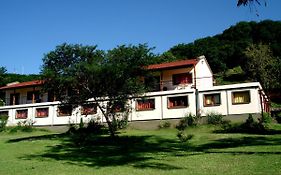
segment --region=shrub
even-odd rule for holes
[[[272,119],[269,113],[263,113],[260,120],[258,120],[262,123],[263,123],[267,124],[272,122]]]
[[[161,120],[158,127],[161,129],[162,128],[168,128],[172,125],[171,124],[170,122],[166,120],[167,121],[163,121]]]
[[[9,116],[7,115],[0,115],[0,132],[5,130],[8,119]]]
[[[281,124],[281,112],[277,113],[275,116],[275,120],[276,118],[277,123]]]
[[[214,125],[223,124],[223,115],[218,113],[212,112],[206,115],[207,119],[207,123],[210,124]]]
[[[263,134],[268,132],[267,128],[266,123],[262,122],[264,120],[260,119],[259,122],[255,121],[252,115],[253,114],[249,114],[249,115],[245,122],[241,124],[230,125],[225,127],[223,127],[224,132],[242,133],[248,133]]]
[[[180,142],[186,142],[192,138],[194,136],[190,134],[186,134],[185,132],[181,131],[180,130],[177,134],[178,139],[179,137]]]
[[[99,134],[103,133],[104,126],[99,122],[93,119],[89,121],[86,128],[87,132],[95,134]]]
[[[187,113],[189,114],[186,114],[184,118],[181,119],[176,127],[178,130],[182,131],[186,129],[188,125],[189,126],[197,126],[201,117],[200,116],[192,115],[191,113]]]
[[[84,128],[84,123],[82,118],[80,118],[79,128]]]
[[[23,121],[18,122],[16,127],[12,127],[10,130],[11,134],[13,132],[19,132],[17,131],[26,132],[31,132],[35,130],[35,128],[33,128],[33,125],[35,122],[31,120],[28,119]]]

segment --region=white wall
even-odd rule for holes
[[[211,112],[216,112],[220,113],[224,115],[236,114],[255,113],[260,113],[261,109],[259,93],[259,89],[261,88],[259,83],[243,83],[245,84],[240,84],[220,86],[215,86],[209,89],[199,90],[199,107],[201,115],[204,116]],[[129,115],[129,121],[151,120],[155,120],[175,118],[180,118],[189,113],[196,114],[195,93],[195,89],[186,89],[184,90],[180,90],[156,92],[149,93],[145,94],[145,98],[151,98],[155,99],[155,109],[144,111],[136,111],[136,98],[128,102],[132,105],[132,109]],[[100,120],[104,123],[106,121],[99,109],[97,109],[97,114],[85,116],[82,116],[80,112],[80,108],[75,109],[71,116],[58,116],[57,110],[59,103],[57,102],[43,102],[45,103],[26,104],[22,105],[6,106],[0,107],[0,111],[8,111],[9,114],[8,125],[16,125],[19,121],[23,121],[26,119],[16,119],[16,110],[23,109],[28,109],[28,118],[36,123],[33,125],[65,125],[71,123],[79,123],[81,117],[85,123],[92,118],[96,118],[101,117]],[[168,109],[168,97],[174,97],[177,96],[188,96],[188,107]],[[232,93],[239,91],[250,91],[250,104],[232,104]],[[207,107],[203,105],[204,101],[204,94],[213,94],[216,93],[220,93],[221,97],[221,104],[217,106],[211,106]],[[37,108],[42,108],[49,107],[49,116],[42,118],[36,118],[36,114],[35,112]]]
[[[212,88],[213,86],[213,75],[211,70],[204,56],[201,56],[198,62],[195,67],[196,77],[196,87],[197,89],[201,89]]]

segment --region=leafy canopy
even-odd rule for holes
[[[90,98],[95,101],[106,119],[112,136],[114,135],[114,129],[111,122],[116,120],[114,108],[121,103],[124,109],[125,107],[126,100],[132,96],[137,95],[144,92],[145,88],[140,78],[147,74],[145,67],[156,56],[152,53],[152,49],[147,47],[147,45],[127,46],[123,45],[106,52],[97,49],[97,46],[88,46],[65,44],[56,47],[56,49],[46,54],[43,60],[42,75],[45,82],[44,89],[46,91],[52,91],[58,100],[75,106],[87,103]],[[99,103],[101,101],[107,101],[106,105]]]

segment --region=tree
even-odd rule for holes
[[[0,87],[4,85],[5,85],[4,78],[5,75],[7,70],[6,69],[5,67],[0,67]],[[3,99],[5,98],[5,94],[2,92],[0,92],[0,105],[1,107],[4,103],[4,100]]]
[[[256,45],[252,44],[246,49],[244,53],[245,53],[247,60],[247,68],[248,74],[253,80],[258,81],[259,81],[266,90],[271,90],[269,89],[280,87],[280,63],[277,58],[273,56],[269,46],[268,45],[258,44]]]
[[[64,45],[57,46],[55,50],[48,53],[43,59],[42,76],[45,83],[44,87],[45,91],[53,91],[55,96],[64,104],[70,104],[74,106],[86,104],[90,98],[96,103],[106,120],[111,136],[115,136],[116,127],[114,124],[116,120],[116,107],[126,110],[126,103],[128,99],[143,92],[145,88],[143,83],[140,81],[140,77],[146,75],[145,65],[152,59],[155,57],[150,48],[145,45],[131,46],[132,45],[127,46],[123,45],[106,52],[96,49],[98,46],[87,46],[63,44]],[[66,95],[66,90],[69,93]]]
[[[1,87],[4,83],[4,75],[5,75],[7,70],[6,69],[5,67],[0,67],[0,85]]]
[[[255,4],[255,3],[259,5],[261,5],[260,0],[238,0],[237,3],[237,5],[238,7],[242,5],[245,6],[250,6]],[[266,1],[265,4],[266,6]]]

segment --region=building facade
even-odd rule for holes
[[[132,98],[127,101],[131,108],[128,114],[128,121],[134,121],[173,119],[183,118],[188,113],[204,116],[213,112],[228,116],[229,115],[268,112],[268,100],[261,87],[260,83],[256,82],[216,86],[213,85],[213,74],[209,66],[205,57],[202,56],[195,59],[178,61],[166,63],[150,65],[146,68],[153,72],[153,78],[156,83],[153,87],[152,92],[147,92],[141,97]],[[8,125],[15,125],[19,122],[28,120],[38,126],[51,125],[63,125],[71,123],[79,123],[82,118],[86,122],[92,119],[100,120],[101,122],[105,122],[101,112],[95,103],[89,99],[89,103],[73,109],[69,106],[60,106],[60,102],[56,101],[52,93],[47,93],[41,94],[40,91],[43,83],[41,80],[21,83],[12,83],[0,88],[5,94],[4,106],[0,106],[0,115],[9,115]],[[98,103],[107,103],[104,101]],[[151,82],[148,79],[147,83]]]

